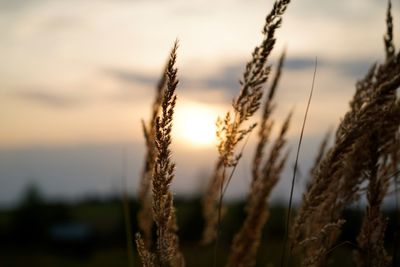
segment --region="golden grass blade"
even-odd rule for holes
[[[175,210],[173,204],[173,197],[170,190],[170,186],[175,175],[175,165],[171,160],[171,152],[170,147],[172,140],[171,135],[174,111],[177,97],[175,92],[178,84],[176,62],[178,42],[176,41],[171,52],[165,72],[166,82],[165,88],[162,92],[162,96],[160,104],[160,113],[155,117],[154,138],[155,149],[154,168],[152,174],[152,212],[157,234],[156,245],[156,251],[152,254],[146,247],[144,241],[138,233],[136,240],[138,250],[142,263],[146,266],[160,266],[181,267],[185,266],[184,258],[179,249],[179,239],[177,235],[177,230]]]
[[[251,187],[246,205],[246,217],[242,226],[235,236],[231,246],[231,250],[226,267],[242,266],[240,267],[250,267],[255,265],[257,252],[261,239],[262,230],[268,218],[268,207],[267,200],[273,188],[279,179],[282,170],[287,158],[287,154],[282,157],[281,154],[286,142],[286,136],[292,114],[290,112],[282,126],[282,127],[279,135],[273,144],[268,157],[263,164],[259,177],[253,177]]]
[[[386,18],[386,23],[387,29],[386,33],[384,37],[385,50],[386,54],[386,58],[390,58],[394,56],[395,52],[395,48],[393,40],[393,18],[391,12],[392,7],[391,0],[388,0],[388,4]]]
[[[138,225],[144,237],[144,243],[148,249],[151,246],[152,240],[153,216],[152,211],[151,195],[152,179],[156,154],[156,150],[154,141],[155,139],[155,122],[157,117],[160,112],[163,93],[165,89],[167,80],[167,65],[166,65],[156,88],[156,93],[152,108],[152,112],[150,120],[147,125],[142,119],[142,125],[146,146],[146,153],[145,160],[141,175],[141,180],[137,194],[138,196],[138,200],[141,204],[141,208],[138,213],[137,216]]]
[[[179,249],[179,240],[176,233],[177,229],[174,206],[173,205],[173,198],[169,188],[174,177],[175,164],[171,162],[171,152],[170,147],[172,139],[171,134],[174,110],[176,102],[176,95],[175,91],[178,84],[177,74],[177,70],[175,66],[176,60],[176,55],[178,44],[176,41],[170,55],[166,71],[167,83],[163,96],[161,104],[161,114],[156,117],[155,124],[155,143],[157,152],[152,181],[153,213],[153,218],[157,228],[156,256],[158,261],[161,266],[184,266],[184,261]]]
[[[205,227],[202,240],[202,244],[209,244],[216,238],[218,230],[218,218],[221,213],[219,210],[221,200],[220,196],[223,192],[226,184],[225,169],[236,166],[241,155],[235,154],[235,150],[240,142],[254,129],[256,125],[245,126],[244,123],[258,110],[263,94],[263,86],[268,79],[270,71],[268,60],[276,41],[275,34],[276,29],[280,27],[283,15],[290,1],[288,0],[279,0],[275,2],[272,10],[267,16],[263,30],[264,38],[260,45],[254,49],[251,60],[246,64],[244,73],[242,79],[240,80],[241,90],[237,98],[234,99],[232,105],[233,111],[227,112],[224,118],[218,118],[217,123],[217,130],[219,158],[217,162],[214,174],[210,179],[203,202],[203,216],[205,220]]]
[[[369,72],[364,79],[358,82],[356,86],[356,92],[350,104],[350,109],[341,122],[336,133],[336,139],[332,148],[327,152],[314,172],[312,180],[305,195],[291,232],[291,248],[297,252],[303,252],[303,257],[317,259],[309,266],[325,266],[327,252],[334,246],[341,228],[330,228],[330,234],[325,238],[310,242],[304,246],[300,246],[301,241],[317,235],[326,226],[339,220],[343,209],[362,193],[359,189],[360,185],[369,178],[364,174],[369,168],[367,163],[371,160],[370,155],[365,152],[365,144],[370,144],[373,133],[378,133],[379,137],[378,150],[382,159],[388,158],[389,149],[400,124],[400,103],[395,92],[400,85],[400,52],[386,58],[385,62],[373,65]],[[388,11],[387,21],[390,25],[390,11]],[[304,260],[302,264],[308,264]],[[388,29],[392,28],[388,24]]]

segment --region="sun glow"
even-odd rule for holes
[[[183,141],[192,145],[199,146],[208,146],[216,144],[216,128],[215,123],[218,115],[219,110],[214,107],[194,102],[190,102],[177,107],[175,115],[175,120],[174,127],[175,135],[178,141]]]

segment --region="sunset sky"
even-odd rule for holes
[[[178,62],[180,84],[177,91],[178,99],[174,129],[173,157],[177,164],[177,178],[173,185],[175,192],[189,194],[204,187],[207,175],[211,172],[216,154],[213,128],[216,117],[225,113],[240,88],[237,82],[254,46],[262,40],[261,29],[266,15],[273,5],[272,1],[250,0],[192,1],[176,0],[67,0],[60,1],[44,0],[0,0],[0,204],[16,202],[28,183],[37,183],[47,196],[72,198],[89,193],[107,193],[119,191],[121,175],[126,172],[129,179],[129,191],[135,191],[144,153],[144,148],[140,120],[149,118],[155,85],[175,39],[179,39]],[[296,146],[316,58],[318,62],[315,92],[306,129],[301,164],[304,174],[312,160],[323,134],[335,127],[345,112],[354,90],[355,81],[363,75],[371,64],[382,59],[384,54],[382,37],[385,31],[386,1],[370,0],[325,1],[295,0],[289,7],[277,35],[278,40],[271,59],[272,65],[286,46],[287,59],[277,97],[277,108],[274,114],[278,126],[286,114],[294,108],[295,114],[290,132],[291,147]],[[251,155],[244,158],[231,186],[230,196],[239,196],[245,194],[248,184]],[[395,39],[400,46],[399,1],[393,1]],[[281,197],[288,192],[290,165],[274,194]],[[124,153],[128,164],[126,170],[121,169]],[[254,141],[250,141],[246,151],[251,154]],[[205,125],[195,131],[197,125]],[[300,197],[301,185],[296,197]]]

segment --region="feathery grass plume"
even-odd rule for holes
[[[394,224],[396,229],[393,235],[394,236],[393,253],[393,265],[397,267],[399,262],[398,255],[399,251],[398,250],[399,246],[400,224],[399,201],[399,182],[400,149],[400,131],[398,130],[396,134],[395,143],[394,141],[391,150],[391,170],[394,175],[390,175],[393,177],[393,183],[395,198],[395,213]]]
[[[151,184],[156,154],[155,139],[155,122],[161,108],[161,102],[167,79],[167,65],[166,65],[156,88],[156,93],[152,108],[152,112],[150,120],[147,124],[142,119],[142,126],[145,139],[146,149],[146,153],[145,160],[141,175],[140,185],[137,193],[139,202],[141,203],[141,208],[138,213],[137,216],[138,225],[144,237],[144,243],[148,249],[151,246],[152,238],[153,219],[151,197]]]
[[[287,159],[288,153],[281,157],[281,153],[286,142],[286,135],[292,114],[291,112],[286,119],[277,138],[274,143],[269,154],[268,158],[264,159],[259,153],[260,147],[264,147],[270,131],[271,123],[266,123],[260,127],[259,135],[260,139],[256,151],[253,163],[253,173],[252,182],[245,209],[246,213],[246,217],[242,226],[235,236],[232,244],[227,266],[231,267],[235,266],[250,267],[255,265],[257,252],[261,239],[262,230],[268,218],[268,205],[267,200],[273,188],[279,179],[281,173]],[[267,118],[264,122],[268,122],[271,118]],[[268,106],[269,101],[266,102]],[[263,115],[263,120],[265,119]]]
[[[285,52],[283,52],[280,57],[278,64],[276,73],[273,80],[266,99],[264,104],[262,117],[259,126],[259,130],[258,134],[259,142],[258,142],[253,160],[252,169],[252,181],[257,180],[261,176],[260,171],[261,172],[260,168],[263,158],[264,153],[264,149],[267,144],[273,125],[273,121],[270,116],[271,115],[275,105],[273,101],[275,94],[280,78],[282,71],[283,65],[285,58]]]
[[[177,267],[184,266],[184,260],[182,255],[179,250],[179,240],[177,234],[177,230],[175,210],[173,204],[173,197],[169,188],[174,177],[175,165],[171,161],[171,156],[170,145],[172,140],[171,135],[174,110],[176,99],[175,91],[178,83],[177,74],[177,70],[175,67],[178,44],[176,41],[170,55],[166,70],[166,86],[164,90],[161,105],[161,114],[157,115],[155,122],[155,138],[156,154],[152,182],[152,205],[153,219],[156,225],[157,235],[156,246],[156,250],[154,254],[150,254],[147,250],[143,252],[142,242],[139,236],[137,239],[138,247],[140,254],[147,256],[141,258],[142,262],[154,256],[155,260],[156,266],[166,266]],[[154,255],[148,258],[147,255]],[[145,264],[152,264],[150,261]]]
[[[241,86],[241,90],[238,97],[234,99],[232,104],[233,110],[227,113],[224,118],[218,118],[217,123],[217,135],[219,142],[218,146],[219,156],[216,164],[215,171],[209,182],[203,201],[203,214],[205,221],[205,226],[202,241],[205,244],[211,243],[217,237],[217,226],[221,216],[221,204],[223,195],[222,193],[228,184],[226,180],[226,168],[233,167],[234,170],[241,156],[241,153],[235,155],[235,151],[239,142],[253,130],[256,125],[254,124],[247,126],[243,125],[259,108],[263,92],[263,86],[268,79],[270,71],[270,67],[268,64],[268,58],[276,42],[275,35],[276,29],[280,27],[283,15],[290,1],[288,0],[279,0],[274,3],[272,11],[268,14],[262,31],[264,38],[260,45],[255,48],[252,54],[252,59],[246,64],[244,73],[242,78],[239,82]]]
[[[286,141],[285,136],[289,125],[290,113],[283,125],[279,136],[275,142],[271,150],[268,158],[264,158],[264,151],[270,136],[273,122],[270,116],[274,107],[273,98],[280,78],[285,56],[282,52],[278,65],[277,70],[264,104],[263,113],[260,123],[258,135],[259,141],[256,148],[252,166],[252,181],[246,205],[246,218],[241,228],[234,238],[227,266],[254,266],[257,251],[260,241],[262,229],[268,217],[267,210],[267,199],[272,189],[278,180],[287,157],[280,158],[280,154]]]
[[[152,182],[153,212],[154,220],[157,227],[157,247],[156,252],[157,258],[161,266],[184,266],[183,258],[179,250],[179,240],[176,233],[177,229],[172,193],[170,192],[169,188],[174,177],[175,164],[171,162],[171,153],[170,149],[172,125],[174,111],[176,100],[176,96],[175,91],[178,83],[177,74],[177,69],[175,68],[176,58],[176,52],[179,44],[176,41],[171,52],[166,74],[167,78],[167,85],[164,91],[162,102],[161,104],[162,110],[161,114],[156,118],[155,125],[155,141],[157,152]]]
[[[138,252],[139,257],[141,261],[143,267],[156,267],[155,255],[147,250],[146,245],[145,247],[144,241],[139,232],[136,235],[136,244]]]
[[[379,158],[381,157],[379,149],[379,137],[377,132],[374,132],[369,139],[368,150],[370,157],[368,164],[368,168],[364,174],[369,182],[367,196],[368,205],[357,241],[359,246],[359,250],[355,251],[356,264],[360,267],[367,266],[380,267],[389,266],[390,262],[390,258],[387,253],[384,247],[384,238],[387,222],[383,217],[380,211],[380,207],[389,185],[389,179],[388,172],[389,168],[385,168],[387,163],[379,164]]]
[[[367,179],[364,174],[369,168],[368,164],[371,156],[365,152],[365,144],[370,143],[372,134],[376,132],[379,136],[378,150],[382,158],[386,158],[388,145],[393,141],[400,123],[400,103],[396,96],[396,90],[400,85],[400,52],[390,57],[382,64],[373,66],[368,74],[361,82],[357,83],[355,95],[350,105],[350,111],[347,112],[336,133],[336,139],[334,145],[327,153],[321,161],[313,176],[310,186],[304,196],[302,204],[292,229],[291,240],[292,249],[299,249],[301,241],[317,234],[328,224],[336,222],[340,218],[343,208],[357,196],[358,186]],[[334,245],[339,232],[339,228],[332,228],[329,238],[302,247],[306,258],[314,257],[319,259],[310,266],[324,266],[326,252]]]
[[[385,100],[400,84],[400,74],[378,86],[373,94],[371,101],[365,104],[361,111],[356,113],[354,118],[348,120],[351,112],[346,115],[338,131],[337,139],[334,145],[323,159],[314,175],[313,180],[304,197],[304,199],[292,230],[292,249],[298,246],[301,241],[317,234],[326,225],[338,220],[344,207],[353,199],[355,191],[363,180],[360,176],[365,168],[364,164],[357,164],[364,161],[359,159],[365,154],[362,142],[365,142],[365,135],[373,131],[384,128],[389,123],[395,124],[398,128],[399,122],[400,110],[399,102],[389,103]],[[316,257],[321,260],[310,266],[324,266],[324,257],[317,256],[316,252],[321,255],[324,255],[334,243],[338,234],[338,229],[335,228],[330,237],[322,242],[315,242],[309,246],[305,246],[305,258]],[[386,136],[382,143],[390,142],[390,136]],[[351,177],[350,175],[358,172],[359,176]],[[346,127],[346,131],[342,130]]]
[[[385,35],[384,36],[385,50],[386,54],[386,58],[390,58],[390,57],[394,56],[395,51],[395,47],[393,41],[393,20],[391,12],[391,6],[392,8],[391,0],[389,0],[388,3],[386,18],[387,31]]]
[[[315,243],[320,242],[326,242],[325,240],[332,238],[332,233],[338,233],[341,227],[346,221],[339,219],[338,221],[330,223],[324,225],[322,229],[314,236],[309,237],[300,242],[299,246],[304,246]],[[310,257],[306,257],[303,259],[302,266],[306,267],[311,266],[318,266],[321,261],[323,261],[326,256],[331,250],[327,251],[324,247],[314,247],[313,253]]]

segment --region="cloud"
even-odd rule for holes
[[[245,62],[236,62],[223,65],[218,71],[209,75],[198,78],[184,77],[179,77],[180,81],[180,86],[184,88],[186,92],[199,89],[206,90],[217,90],[221,91],[226,95],[227,99],[231,99],[241,89],[238,82],[241,77],[244,68]],[[323,68],[332,70],[341,75],[355,80],[362,77],[367,71],[370,66],[375,61],[368,59],[341,60],[335,61],[318,58],[318,68]],[[127,70],[108,68],[103,70],[104,73],[120,82],[131,84],[130,83],[148,86],[156,86],[159,77],[154,74],[146,74]],[[285,62],[284,66],[284,70],[293,71],[301,71],[314,68],[315,58],[311,57],[288,57]],[[277,62],[272,62],[273,69]]]
[[[212,92],[221,93],[222,99],[229,100],[236,94],[239,89],[238,78],[241,71],[240,71],[236,65],[230,65],[213,75],[199,78],[195,78],[178,75],[179,79],[179,88],[185,88],[181,92],[181,94],[191,95],[195,94],[197,98],[201,98]],[[138,95],[140,90],[145,91],[155,88],[160,77],[155,74],[146,74],[127,70],[106,68],[102,70],[102,73],[110,77],[120,84],[118,92],[115,92],[114,97],[110,98],[111,99],[121,103],[130,103],[138,100]],[[199,90],[202,90],[201,94],[199,94]]]
[[[26,8],[27,5],[32,4],[31,2],[38,2],[36,1],[17,0],[10,1],[8,0],[0,0],[0,10],[3,11],[12,11],[19,10],[25,8]]]
[[[323,68],[329,68],[334,70],[348,77],[353,78],[358,78],[365,74],[368,69],[374,62],[373,60],[367,59],[344,60],[338,61],[332,61],[318,58],[318,67]],[[314,68],[315,58],[305,57],[299,57],[297,58],[288,58],[285,63],[283,68],[290,70],[302,70]]]
[[[20,90],[12,93],[13,96],[19,99],[37,104],[48,107],[55,108],[70,108],[75,107],[82,104],[83,100],[77,97],[57,94],[41,91],[35,89],[31,90]]]
[[[159,78],[153,75],[148,75],[131,71],[119,69],[115,69],[109,68],[108,69],[104,69],[102,72],[111,77],[122,82],[129,83],[137,83],[147,85],[155,85],[158,79]]]
[[[79,16],[67,15],[61,15],[59,14],[45,19],[39,26],[43,32],[48,32],[53,33],[59,31],[63,31],[69,29],[76,28],[80,27],[81,29],[84,25],[84,23],[82,20]]]
[[[198,84],[203,86],[207,88],[219,88],[228,90],[229,94],[238,90],[239,86],[239,80],[241,76],[244,69],[244,63],[240,62],[235,64],[226,65],[221,68],[220,71],[211,76],[202,78],[197,81]]]

